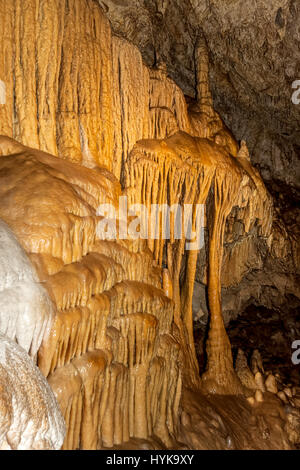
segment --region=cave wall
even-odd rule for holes
[[[39,1],[31,0],[26,2],[10,1],[1,3],[1,23],[4,33],[0,54],[1,59],[0,78],[6,87],[6,104],[0,108],[0,133],[16,139],[26,145],[90,166],[103,165],[120,178],[121,160],[126,158],[137,140],[144,138],[165,137],[165,130],[188,130],[186,105],[181,90],[165,76],[152,74],[143,63],[138,49],[126,41],[112,36],[109,22],[94,0],[74,1]]]
[[[236,272],[224,284],[223,295],[226,318],[243,311],[250,302],[270,308],[284,308],[286,303],[298,307],[299,291],[297,286],[299,277],[299,210],[296,205],[299,198],[299,105],[292,103],[293,83],[300,76],[299,63],[299,7],[294,0],[268,3],[264,2],[238,1],[231,2],[196,0],[190,2],[173,0],[154,1],[116,2],[112,0],[99,1],[110,21],[114,32],[118,35],[127,38],[139,48],[147,64],[165,63],[168,73],[189,97],[197,97],[197,43],[199,35],[205,35],[209,59],[209,80],[214,107],[238,141],[246,140],[252,163],[259,171],[274,199],[276,219],[273,228],[273,242],[257,238],[257,233],[250,237],[233,223],[233,233],[229,234],[225,250],[223,277],[233,268]],[[199,265],[196,289],[204,301],[205,277]],[[188,98],[188,109],[192,114],[193,102]],[[201,309],[206,311],[206,304],[202,302]],[[194,309],[197,314],[199,303]]]
[[[234,370],[230,344],[225,331],[221,307],[221,262],[224,251],[223,285],[240,281],[245,272],[245,266],[254,255],[253,246],[245,248],[243,265],[235,264],[239,244],[232,243],[233,254],[226,250],[226,243],[236,240],[226,219],[232,215],[243,226],[242,234],[258,243],[264,240],[270,251],[273,241],[273,204],[259,174],[252,166],[245,142],[240,147],[213,108],[208,81],[209,64],[205,38],[198,37],[196,50],[197,100],[189,107],[180,88],[168,77],[166,65],[161,61],[153,69],[146,66],[138,49],[122,38],[112,36],[108,21],[96,1],[28,1],[3,2],[0,20],[5,32],[0,55],[2,79],[6,89],[6,102],[1,107],[0,131],[5,137],[0,138],[1,217],[11,228],[28,254],[52,301],[54,316],[50,335],[44,335],[37,359],[38,364],[53,389],[67,425],[64,449],[114,447],[130,440],[158,438],[163,447],[180,446],[180,438],[189,446],[205,446],[206,434],[215,435],[214,425],[207,423],[208,431],[195,438],[183,409],[184,387],[207,393],[242,394],[244,389]],[[132,203],[168,203],[183,201],[193,205],[208,202],[209,250],[200,263],[200,270],[208,269],[205,282],[197,273],[197,249],[187,256],[182,286],[180,282],[185,240],[166,242],[161,235],[157,241],[102,242],[97,235],[97,207],[102,203],[111,203],[117,208],[120,194],[126,194]],[[211,322],[208,346],[208,367],[200,381],[193,339],[192,297],[195,277],[208,286]],[[259,444],[259,436],[248,446],[289,446],[284,429],[279,426],[273,441]],[[260,395],[241,405],[250,421],[252,406],[260,402]],[[226,444],[220,428],[214,445],[222,449]],[[229,268],[234,274],[233,279],[225,279]],[[186,439],[181,427],[189,429]],[[241,446],[239,439],[235,437],[235,447]],[[167,262],[162,256],[167,249]]]

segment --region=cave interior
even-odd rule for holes
[[[139,450],[300,450],[300,354],[299,225],[300,85],[300,8],[298,0],[133,0],[0,0],[0,450]]]

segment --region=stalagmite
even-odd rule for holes
[[[72,364],[58,369],[53,374],[48,377],[48,381],[53,391],[58,402],[66,424],[66,434],[62,449],[65,450],[75,450],[80,448],[80,436],[82,413],[82,393],[83,389],[82,380],[77,369],[76,370]]]
[[[255,379],[255,378],[248,365],[246,356],[245,355],[241,349],[239,349],[235,363],[235,370],[241,382],[246,388],[253,389],[257,389],[257,385]]]
[[[104,390],[105,374],[107,363],[107,359],[104,352],[96,350],[72,361],[73,366],[78,370],[82,380],[83,388],[82,417],[80,441],[80,448],[93,450],[97,449],[98,439],[99,439],[98,430],[101,425],[101,421],[99,419],[101,399]]]
[[[238,146],[229,130],[225,126],[220,117],[215,111],[213,107],[213,102],[209,84],[209,60],[206,40],[202,32],[200,30],[195,48],[195,60],[197,92],[197,103],[190,105],[189,114],[191,125],[191,134],[199,137],[203,137],[211,140],[223,147],[232,155],[236,157],[238,152]]]
[[[260,403],[263,402],[263,394],[261,390],[256,390],[255,394],[255,398],[256,402]]]
[[[258,350],[254,350],[252,355],[251,358],[251,368],[253,373],[255,374],[259,372],[260,373],[264,373],[264,367],[263,369],[262,359],[260,354]]]
[[[263,392],[265,392],[265,386],[263,377],[261,373],[259,372],[258,371],[255,375],[255,381],[257,385],[257,388]]]

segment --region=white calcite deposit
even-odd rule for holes
[[[15,341],[33,357],[34,357],[38,350],[42,340],[48,334],[52,321],[52,306],[47,294],[43,288],[39,283],[36,275],[25,252],[10,229],[4,222],[0,220],[0,333],[10,338]]]

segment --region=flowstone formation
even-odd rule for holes
[[[268,424],[268,405],[270,397],[257,397],[256,388],[245,388],[233,369],[230,346],[219,310],[218,275],[209,286],[218,296],[213,300],[211,310],[214,316],[208,348],[208,368],[201,381],[193,352],[193,339],[191,335],[191,310],[184,316],[184,302],[176,304],[178,257],[171,258],[167,268],[162,269],[144,240],[102,240],[97,237],[96,223],[103,218],[96,215],[99,202],[117,204],[121,189],[117,180],[105,170],[98,168],[91,170],[38,151],[24,147],[8,138],[2,137],[0,165],[1,201],[0,216],[11,226],[26,250],[53,302],[54,318],[50,334],[45,336],[39,349],[37,360],[39,368],[47,378],[65,419],[67,431],[63,449],[95,449],[119,446],[133,438],[149,440],[149,446],[157,447],[156,440],[161,448],[186,447],[203,448],[211,446],[227,447],[222,432],[222,425],[230,437],[232,432],[220,410],[207,412],[203,422],[208,432],[188,424],[189,406],[196,406],[200,417],[205,409],[211,410],[202,394],[209,392],[241,395],[236,398],[247,420],[255,427],[257,418],[253,418],[251,409],[263,400],[267,403],[258,410],[259,416],[265,416]],[[261,445],[255,439],[246,442],[249,447],[290,447],[284,423],[288,418],[279,398],[275,397],[272,407],[277,424],[270,440]],[[194,398],[182,409],[184,397],[189,395],[189,390],[203,399],[193,405]],[[231,158],[212,147],[210,164],[216,155],[230,162],[225,168],[229,171]],[[214,412],[222,423],[217,439],[214,434]],[[16,213],[12,210],[21,196],[23,202],[21,211]],[[191,276],[196,267],[194,262],[190,262],[188,271]],[[247,402],[243,396],[256,394],[252,401]],[[179,247],[170,245],[170,252],[175,254]],[[181,144],[189,136],[178,134]],[[201,157],[201,152],[197,146],[195,156]],[[187,302],[193,292],[187,289]],[[234,448],[243,445],[235,439]],[[43,221],[37,218],[37,214],[43,214]],[[189,196],[191,187],[186,184]],[[212,444],[212,434],[217,442]],[[56,193],[55,205],[52,197]],[[158,245],[165,243],[157,239]]]
[[[230,343],[224,325],[221,297],[221,274],[225,237],[232,212],[247,234],[254,231],[271,246],[273,225],[273,203],[257,171],[252,167],[246,143],[239,146],[214,109],[208,82],[208,55],[204,36],[199,36],[195,53],[197,76],[197,100],[189,108],[181,89],[168,77],[165,63],[150,69],[144,65],[139,51],[125,40],[112,36],[108,21],[95,1],[89,0],[4,2],[0,1],[7,51],[16,43],[13,55],[0,53],[6,86],[6,104],[0,110],[0,217],[11,229],[26,252],[51,303],[51,327],[43,329],[45,321],[41,310],[37,347],[32,350],[32,356],[53,391],[65,421],[66,433],[62,449],[99,449],[116,447],[216,449],[226,448],[289,449],[299,442],[299,387],[280,393],[274,385],[275,377],[261,370],[261,359],[253,359],[250,369],[241,351],[234,367]],[[125,223],[120,205],[121,196],[126,196],[129,204],[158,205],[190,205],[193,232],[197,227],[197,207],[206,204],[207,260],[203,261],[207,284],[210,324],[207,345],[207,367],[201,376],[197,362],[193,330],[193,297],[199,247],[186,251],[186,236],[177,238],[172,230],[169,239],[165,239],[161,220],[156,226],[158,237],[104,239],[99,227],[104,220],[98,209],[105,204],[115,208],[118,229]],[[15,319],[12,306],[3,317]],[[13,331],[11,338],[19,342],[19,336]]]

